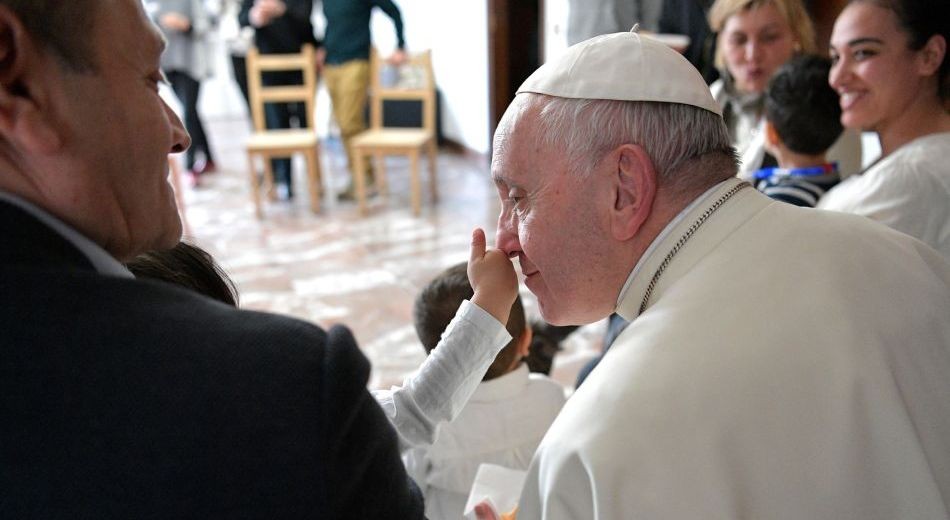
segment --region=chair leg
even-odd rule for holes
[[[255,214],[258,219],[262,219],[263,217],[260,196],[260,184],[258,178],[254,158],[254,154],[248,151],[248,167],[252,198],[255,208]]]
[[[310,196],[310,202],[311,210],[315,213],[319,212],[320,208],[320,185],[321,179],[319,163],[319,155],[317,154],[316,147],[306,150],[305,157],[307,165],[308,179],[308,185]]]
[[[437,179],[437,143],[435,138],[430,140],[428,147],[428,154],[430,174],[430,186],[432,201],[434,202],[438,201]]]
[[[353,173],[355,185],[355,194],[357,199],[359,212],[362,216],[366,214],[366,188],[365,157],[362,149],[354,147],[353,154],[355,165]]]
[[[380,193],[384,195],[388,194],[388,181],[385,160],[385,156],[381,153],[378,152],[374,154],[375,164],[375,173],[376,185]]]
[[[421,209],[421,205],[420,201],[421,195],[421,191],[419,171],[419,150],[414,150],[410,152],[411,194],[410,192],[412,212],[414,216],[419,216]]]
[[[271,202],[277,201],[277,195],[274,186],[274,181],[273,177],[274,175],[271,157],[267,155],[262,155],[264,166],[264,176],[262,182],[265,192]]]

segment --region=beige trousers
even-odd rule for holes
[[[353,60],[337,65],[327,65],[324,69],[324,81],[329,93],[333,108],[333,115],[339,127],[347,156],[351,175],[355,162],[351,146],[351,138],[366,129],[364,117],[369,79],[369,64],[367,60]]]

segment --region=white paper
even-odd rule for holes
[[[510,512],[517,506],[526,475],[525,471],[512,469],[492,464],[482,463],[479,467],[464,510],[464,518],[472,520],[476,520],[474,509],[476,505],[482,502],[490,504],[498,515]]]

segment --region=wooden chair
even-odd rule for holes
[[[246,59],[249,95],[254,131],[246,143],[250,172],[250,179],[256,215],[262,219],[261,194],[261,183],[273,200],[273,170],[270,159],[291,157],[296,153],[302,153],[306,159],[311,210],[319,212],[321,176],[318,151],[319,146],[313,119],[317,84],[316,75],[315,52],[312,45],[306,43],[299,54],[260,54],[256,48],[249,49]],[[306,109],[306,128],[296,129],[266,129],[264,104],[268,102],[304,102]],[[262,73],[266,71],[302,71],[303,85],[263,86]],[[262,182],[258,180],[254,157],[261,157],[264,164],[264,174]]]
[[[375,157],[377,181],[381,192],[385,192],[386,186],[384,156],[389,155],[406,155],[410,161],[411,203],[413,214],[418,216],[420,212],[420,195],[419,157],[421,153],[426,152],[429,158],[431,195],[434,202],[437,198],[436,173],[436,160],[437,148],[435,118],[435,90],[430,51],[410,56],[403,68],[419,72],[416,83],[410,85],[400,82],[393,86],[383,86],[381,79],[382,69],[385,63],[374,49],[370,58],[371,93],[370,116],[370,128],[354,137],[351,144],[355,163],[353,168],[356,195],[361,215],[366,213],[366,157]],[[383,103],[387,100],[416,100],[422,102],[422,128],[388,128],[383,126]]]

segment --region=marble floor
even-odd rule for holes
[[[244,308],[287,314],[325,327],[340,322],[350,327],[373,366],[372,389],[397,384],[424,360],[424,352],[417,342],[412,325],[412,303],[420,288],[442,269],[467,259],[472,228],[484,227],[492,244],[499,203],[488,173],[487,159],[481,155],[440,152],[438,159],[438,202],[434,202],[424,195],[421,216],[413,217],[409,208],[408,160],[394,157],[387,159],[390,196],[372,199],[367,217],[360,217],[354,202],[339,202],[331,194],[345,185],[348,177],[340,141],[332,138],[322,141],[323,201],[319,215],[309,211],[302,158],[294,159],[295,200],[265,203],[265,219],[255,218],[249,192],[247,165],[242,143],[249,129],[242,117],[215,117],[206,121],[220,171],[203,177],[199,187],[182,189],[187,238],[212,252],[235,282]],[[598,347],[603,324],[586,326],[564,343],[565,349],[556,360],[553,376],[570,385],[578,368]],[[536,305],[530,292],[521,290],[529,316],[536,316]],[[428,194],[426,174],[422,193]]]

